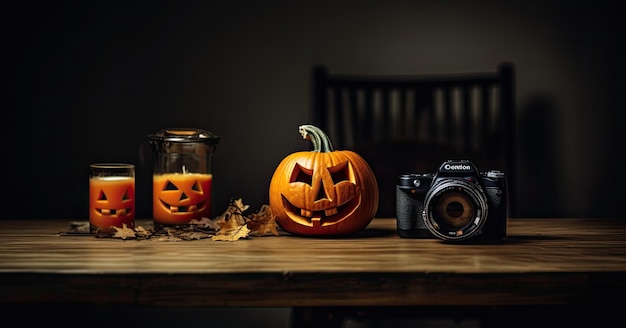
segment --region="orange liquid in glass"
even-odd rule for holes
[[[210,218],[211,206],[211,198],[212,174],[185,173],[168,173],[168,174],[153,175],[153,217],[155,224],[172,225],[187,224],[193,219]]]
[[[133,228],[135,216],[135,181],[133,177],[94,177],[90,179],[89,187],[90,199],[90,223],[92,227],[92,231],[96,229],[107,231],[111,231],[111,226],[120,227],[124,224],[128,227]]]

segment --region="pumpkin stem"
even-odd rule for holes
[[[319,128],[315,126],[311,125],[299,125],[299,131],[303,138],[311,141],[313,145],[313,152],[333,152],[334,149],[327,135]]]

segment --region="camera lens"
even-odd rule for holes
[[[469,238],[479,232],[484,224],[487,217],[487,200],[480,186],[471,180],[459,179],[443,179],[436,182],[431,188],[425,197],[424,212],[424,218],[426,226],[433,234],[442,239],[447,240],[463,240]]]
[[[475,209],[470,200],[463,193],[457,192],[450,192],[439,197],[435,205],[436,209],[433,213],[433,215],[437,216],[437,220],[451,229],[457,229],[466,226],[473,220],[473,216],[475,212]]]

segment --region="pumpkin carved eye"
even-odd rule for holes
[[[163,189],[164,190],[179,190],[179,189],[175,184],[170,181],[168,181]],[[198,182],[199,181],[195,181],[190,188],[192,190],[200,192],[201,190],[201,188]]]
[[[178,190],[178,188],[170,181],[168,181],[163,189],[164,190]]]
[[[173,182],[169,181],[168,181],[165,186],[164,185],[163,191],[178,191],[179,189]],[[191,190],[197,192],[201,192],[201,188],[198,182],[199,181],[194,181],[192,185],[188,188]],[[181,201],[189,198],[189,197],[185,192],[181,190],[181,194],[179,200]]]
[[[350,179],[350,168],[347,161],[333,167],[328,168],[328,170],[330,174],[333,181],[334,185],[336,185],[341,182],[346,181],[354,182],[353,181],[353,179]]]
[[[108,199],[105,192],[102,190],[101,190],[97,199],[97,200],[102,201],[107,201]],[[125,200],[129,200],[131,199],[129,195],[128,190],[126,190],[122,196],[121,200],[123,201]]]
[[[296,163],[292,174],[292,178],[290,180],[291,184],[293,182],[300,182],[304,183],[308,185],[312,185],[312,180],[313,170],[302,167],[300,164]]]
[[[326,168],[330,175],[334,185],[344,181],[352,181],[349,166],[347,161],[332,167]],[[301,182],[309,185],[313,185],[313,170],[305,168],[298,163],[296,163],[294,168],[290,182]]]

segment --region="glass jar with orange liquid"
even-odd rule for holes
[[[165,226],[176,226],[187,225],[192,219],[210,218],[211,213],[212,161],[219,137],[205,130],[186,128],[168,128],[148,136],[154,158],[152,201],[154,226],[157,230]]]

